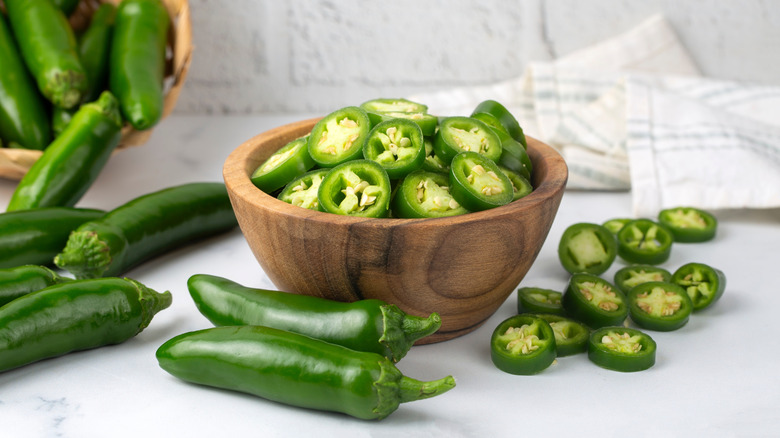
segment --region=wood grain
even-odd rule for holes
[[[253,170],[276,150],[291,140],[309,132],[317,120],[311,119],[283,126],[256,136],[235,149],[225,161],[223,175],[241,229],[259,264],[279,290],[345,301],[376,298],[395,304],[409,313],[421,316],[438,311],[443,321],[441,330],[421,343],[444,341],[467,333],[482,325],[513,292],[533,263],[546,238],[560,203],[568,176],[567,168],[561,156],[550,147],[532,138],[528,138],[529,154],[534,165],[533,192],[523,199],[495,209],[453,217],[430,219],[368,219],[343,216],[302,209],[275,199],[255,187],[249,177]]]

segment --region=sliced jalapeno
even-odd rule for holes
[[[627,295],[629,306],[629,317],[638,325],[646,329],[658,331],[673,331],[686,324],[692,311],[692,301],[683,288],[672,283],[658,282],[647,282],[634,287]]]
[[[602,225],[615,235],[629,222],[633,219],[625,218],[615,218],[607,221],[602,224]]]
[[[512,185],[513,195],[513,201],[523,198],[533,191],[533,187],[529,181],[521,175],[499,164],[498,167],[509,179]]]
[[[567,288],[562,297],[562,305],[567,314],[577,320],[582,322],[591,327],[596,328],[613,325],[619,325],[624,321],[628,314],[625,295],[613,285],[599,277],[591,274],[580,273],[572,275]]]
[[[505,372],[518,375],[530,375],[539,373],[551,365],[556,357],[555,335],[549,323],[542,318],[526,314],[511,317],[498,324],[491,337],[491,358],[495,366]]]
[[[669,258],[671,251],[673,239],[671,232],[662,225],[647,219],[639,219],[628,222],[617,234],[618,246],[618,255],[626,261],[633,263],[656,265],[665,262]]]
[[[570,273],[584,272],[596,275],[603,273],[612,265],[617,253],[617,248],[614,236],[605,228],[597,224],[583,222],[571,225],[564,232],[559,243],[558,252],[559,259],[563,267]]]
[[[426,113],[428,108],[426,105],[401,98],[397,99],[383,98],[368,100],[359,106],[367,112],[384,113],[390,112],[409,113]]]
[[[691,243],[708,241],[714,238],[717,230],[717,219],[711,214],[702,210],[690,207],[678,207],[676,208],[662,210],[659,214],[658,219],[661,224],[668,228],[674,237],[674,241],[679,242]]]
[[[390,179],[399,179],[421,167],[426,157],[422,133],[418,125],[406,119],[397,118],[385,121],[374,126],[363,144],[363,156],[367,159],[377,162],[385,169]]]
[[[452,160],[450,167],[450,179],[451,193],[457,202],[470,211],[481,211],[507,204],[512,201],[514,194],[511,181],[498,167],[492,160],[476,152],[467,151],[459,154]]]
[[[394,119],[406,119],[418,125],[425,136],[431,136],[435,134],[438,124],[438,117],[422,112],[379,112],[367,111],[373,127],[382,122]]]
[[[623,372],[632,372],[645,370],[655,365],[656,351],[657,344],[650,336],[638,330],[622,327],[604,327],[591,333],[588,345],[588,357],[595,364],[603,368]]]
[[[694,312],[707,308],[716,302],[722,295],[725,289],[726,283],[726,278],[723,272],[706,264],[698,263],[688,263],[676,270],[672,276],[671,282],[680,286],[685,289],[692,302]]]
[[[324,176],[318,191],[318,200],[321,210],[326,212],[344,215],[377,218],[386,216],[389,208],[391,189],[390,181],[385,170],[376,161],[364,160],[355,160],[336,166]]]
[[[498,136],[502,146],[502,152],[497,163],[513,170],[521,175],[526,179],[530,179],[533,169],[532,163],[524,147],[518,142],[511,138],[508,134],[494,130]]]
[[[427,171],[445,173],[446,175],[449,171],[449,165],[439,158],[435,153],[433,146],[433,140],[429,137],[424,138],[424,143],[426,154],[426,158],[422,166],[422,169]]]
[[[584,325],[569,318],[559,315],[545,313],[536,315],[548,322],[553,330],[556,343],[556,352],[558,357],[569,356],[587,351],[590,330]]]
[[[319,210],[318,191],[320,185],[325,175],[331,169],[316,169],[298,177],[286,185],[277,198],[293,205],[312,210]]]
[[[452,216],[468,213],[468,211],[455,200],[450,193],[449,178],[444,174],[418,170],[406,176],[400,185],[392,201],[394,216],[402,218],[428,218]]]
[[[614,283],[623,293],[627,293],[634,287],[640,284],[651,282],[670,282],[671,278],[671,273],[665,269],[656,266],[648,265],[630,265],[619,269],[615,274],[614,279]]]
[[[517,301],[518,313],[546,313],[559,315],[563,315],[564,311],[561,303],[562,293],[554,290],[532,287],[524,287],[517,290]]]
[[[496,117],[501,124],[510,135],[513,138],[517,141],[526,146],[526,140],[523,131],[515,117],[501,104],[493,100],[486,100],[477,105],[472,114],[487,113]]]
[[[357,107],[345,107],[329,114],[319,121],[313,128],[307,145],[309,154],[317,165],[329,168],[348,161],[362,158],[362,146],[371,128],[371,123],[366,112],[362,109]]]
[[[273,154],[255,170],[251,176],[251,179],[255,186],[267,193],[271,193],[278,189],[283,187],[293,179],[303,174],[316,165],[309,154],[308,149],[308,137],[304,136],[288,143]]]
[[[441,120],[434,142],[434,148],[436,155],[446,163],[451,162],[455,156],[464,151],[471,151],[482,155],[495,162],[500,158],[502,151],[500,139],[490,127],[479,120],[467,117],[448,117]]]

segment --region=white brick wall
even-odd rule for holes
[[[563,55],[629,29],[654,13],[664,13],[705,74],[718,78],[744,80],[780,85],[780,0],[765,0],[385,0],[190,0],[195,48],[192,67],[176,110],[180,113],[322,112],[381,96],[393,97],[458,85],[479,84],[519,76],[529,60],[543,60]]]

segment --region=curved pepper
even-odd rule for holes
[[[62,277],[47,267],[35,265],[24,265],[19,267],[4,269],[0,269],[0,307],[15,299],[33,292],[55,284],[71,281],[69,278]]]
[[[441,326],[441,318],[434,312],[427,318],[408,315],[396,306],[374,299],[345,303],[309,296],[269,290],[248,288],[225,278],[209,275],[198,274],[189,278],[187,285],[196,307],[209,321],[218,326],[241,325],[260,325],[298,333],[356,350],[380,354],[396,362],[405,356],[415,341],[433,333]]]
[[[189,382],[247,393],[289,405],[326,411],[340,412],[362,419],[383,419],[396,410],[401,403],[424,399],[442,394],[455,386],[455,380],[450,376],[432,382],[423,382],[405,376],[386,358],[377,354],[357,351],[298,334],[261,326],[233,326],[212,328],[183,334],[166,341],[155,353],[160,367],[172,375]]]

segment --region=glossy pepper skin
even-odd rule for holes
[[[111,3],[102,3],[91,17],[89,26],[78,39],[78,47],[79,55],[86,73],[88,84],[88,90],[83,101],[89,102],[96,99],[107,87],[110,51],[113,32],[113,27],[116,14],[116,7]]]
[[[187,284],[191,295],[199,311],[216,326],[245,325],[260,325],[298,333],[356,350],[377,353],[395,362],[405,356],[415,341],[433,333],[441,326],[441,318],[434,312],[427,318],[408,315],[397,307],[380,300],[370,299],[347,303],[309,296],[269,290],[248,288],[225,278],[209,275],[200,274],[190,277]]]
[[[0,13],[0,57],[2,68],[0,68],[0,138],[16,147],[40,150],[44,149],[49,143],[51,139],[51,132],[44,100],[38,91],[35,82],[27,70],[5,17]]]
[[[109,212],[101,218],[83,224],[71,234],[63,250],[53,259],[56,265],[71,272],[78,278],[93,278],[119,275],[134,266],[148,259],[198,239],[226,231],[238,225],[223,183],[191,183],[168,188],[139,197]]]
[[[121,125],[116,99],[108,92],[104,92],[97,101],[81,106],[65,129],[46,150],[17,185],[8,206],[8,211],[57,206],[73,206],[89,188],[102,170],[119,141]]]
[[[165,51],[170,20],[167,10],[161,0],[123,0],[117,9],[113,39],[111,45],[109,82],[110,90],[118,97],[123,117],[137,130],[149,129],[161,119],[163,111],[163,83],[165,64]]]
[[[433,397],[452,389],[456,383],[451,376],[431,382],[422,382],[405,376],[386,358],[377,354],[357,351],[298,334],[261,326],[231,326],[207,329],[176,336],[162,345],[156,353],[159,364],[165,371],[185,381],[252,394],[273,401],[306,408],[344,413],[360,419],[383,419],[396,410],[401,403]]]
[[[87,89],[86,75],[78,55],[76,39],[64,13],[50,0],[6,0],[5,2],[12,28],[26,64],[33,75],[42,94],[54,104],[66,108],[70,108],[79,103]]]
[[[159,293],[133,280],[116,278],[74,281],[54,285],[20,297],[0,308],[0,372],[52,357],[56,357],[71,352],[124,342],[142,331],[157,312],[168,307],[172,301],[170,292]]]
[[[24,265],[14,268],[0,269],[0,307],[15,299],[30,293],[55,284],[66,282],[72,280],[58,274],[45,266],[33,265]]]
[[[0,269],[15,267],[28,264],[49,265],[53,264],[53,259],[65,245],[71,232],[85,222],[96,219],[105,214],[102,210],[65,207],[50,207],[37,209],[0,213]]]
[[[509,318],[501,322],[492,333],[490,342],[491,360],[497,368],[507,373],[518,375],[531,375],[539,373],[550,366],[556,358],[556,349],[555,336],[552,328],[546,320],[530,314],[520,314]]]

